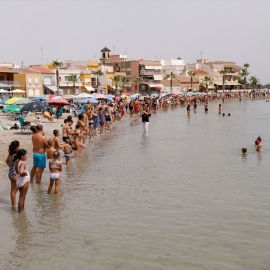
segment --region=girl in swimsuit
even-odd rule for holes
[[[14,165],[15,163],[14,158],[17,153],[19,150],[19,141],[12,141],[10,145],[9,146],[9,152],[8,156],[6,160],[6,163],[9,168],[9,171],[8,176],[10,180],[11,184],[11,188],[10,195],[11,199],[12,207],[15,207],[16,205],[16,194],[18,190],[17,186],[16,185],[17,178],[15,173],[14,170]]]
[[[59,151],[55,151],[53,154],[53,158],[51,159],[49,163],[50,175],[50,184],[48,189],[48,193],[51,193],[52,188],[54,183],[55,183],[55,194],[59,193],[58,192],[60,179],[60,173],[62,170],[62,163],[59,159],[60,154]]]
[[[80,129],[79,130],[80,126],[78,125],[76,125],[74,132],[74,143],[76,148],[75,157],[75,159],[78,155],[81,156],[81,153],[85,146],[79,141],[81,141],[81,137],[82,135]]]
[[[99,115],[98,113],[99,118],[100,130],[100,134],[103,135],[103,130],[104,126],[106,123],[106,121],[104,113],[104,108],[103,106],[99,108]]]
[[[17,153],[14,158],[15,162],[14,167],[14,171],[17,178],[17,180],[16,184],[20,192],[18,206],[18,213],[22,212],[24,208],[24,204],[29,185],[30,177],[26,164],[23,162],[27,160],[27,151],[23,149],[20,149]]]

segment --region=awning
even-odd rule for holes
[[[154,88],[159,88],[159,89],[163,88],[163,85],[161,84],[149,84],[148,83],[149,87]]]
[[[54,92],[57,92],[57,86],[46,86],[47,88]],[[59,91],[62,91],[60,88]]]
[[[145,66],[145,69],[154,69],[154,67],[152,66]]]
[[[157,70],[161,70],[163,68],[160,66],[153,66],[153,69]]]
[[[162,75],[153,75],[155,82],[156,80],[161,81],[162,79]]]
[[[91,86],[83,86],[85,87],[87,91],[92,92],[90,91],[95,91],[95,89]]]

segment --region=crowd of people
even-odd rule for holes
[[[233,98],[239,98],[240,102],[242,98],[241,94],[227,95],[221,95],[213,94],[211,95],[203,95],[192,97],[173,95],[162,98],[148,98],[132,100],[129,103],[127,99],[118,101],[114,103],[101,103],[98,105],[92,105],[89,101],[82,112],[75,118],[71,114],[66,118],[61,132],[56,129],[53,132],[54,138],[48,139],[41,124],[30,127],[33,133],[32,137],[33,153],[33,166],[30,172],[29,172],[25,162],[27,159],[27,151],[20,148],[20,141],[14,141],[10,143],[6,163],[9,168],[8,176],[11,183],[11,190],[10,194],[12,206],[16,207],[16,194],[19,189],[18,212],[22,212],[24,208],[24,204],[29,185],[29,183],[33,183],[35,176],[37,185],[41,183],[43,171],[46,167],[46,163],[48,162],[50,173],[50,183],[48,189],[49,194],[55,186],[55,194],[58,194],[62,168],[61,153],[65,159],[67,167],[71,163],[72,157],[72,152],[75,151],[75,158],[79,157],[86,146],[86,139],[92,140],[96,137],[101,136],[112,130],[117,120],[121,121],[125,116],[128,110],[130,116],[139,115],[142,119],[143,132],[148,133],[149,117],[153,114],[151,112],[159,109],[166,110],[170,107],[183,106],[187,105],[187,112],[189,117],[192,104],[195,112],[199,103],[203,103],[205,112],[208,113],[208,102],[216,100],[223,100]],[[261,151],[261,138],[256,139],[256,147],[257,151]],[[222,113],[222,105],[220,103],[217,110],[220,116]],[[246,154],[248,149],[243,148],[241,153]],[[259,95],[251,98],[261,97]],[[60,140],[62,134],[62,143]]]

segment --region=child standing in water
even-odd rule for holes
[[[17,153],[14,158],[15,162],[14,167],[14,171],[17,178],[17,180],[16,184],[20,192],[18,206],[18,211],[19,213],[23,211],[24,209],[24,204],[29,185],[30,177],[26,164],[24,163],[27,159],[27,151],[23,149],[20,149]]]
[[[66,159],[66,164],[69,165],[71,161],[71,158],[72,148],[70,144],[70,140],[68,139],[66,139],[66,145],[64,147],[64,156]]]
[[[47,148],[47,159],[49,160],[53,158],[53,153],[57,150],[53,148],[54,141],[51,139],[49,139],[48,142],[49,148]]]
[[[58,151],[54,151],[53,156],[49,163],[50,175],[50,184],[48,189],[48,193],[51,193],[52,188],[54,183],[55,183],[55,194],[59,193],[58,192],[60,179],[60,173],[62,170],[62,163],[59,159],[60,154]]]

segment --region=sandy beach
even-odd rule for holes
[[[0,189],[6,188],[6,184],[10,185],[8,177],[8,168],[5,163],[8,153],[8,148],[10,143],[14,140],[18,140],[20,143],[20,148],[27,150],[28,154],[27,164],[30,170],[32,166],[32,143],[31,139],[32,135],[31,131],[29,135],[26,131],[21,132],[21,128],[16,130],[6,130],[0,131],[0,149],[1,147],[0,156]],[[53,129],[59,129],[61,133],[62,126],[60,126],[64,123],[64,119],[70,114],[63,114],[62,118],[54,122],[49,121],[45,118],[41,117],[41,123],[44,129],[45,135],[48,139],[53,137]],[[9,116],[1,115],[0,114],[1,126],[12,126],[16,123],[20,123]],[[24,121],[33,121],[33,116],[27,116]]]

